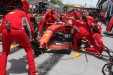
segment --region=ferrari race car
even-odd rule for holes
[[[57,21],[57,23],[52,25],[48,27],[46,31],[44,33],[42,37],[38,40],[39,44],[39,48],[43,50],[45,51],[43,52],[57,53],[63,53],[70,54],[72,46],[71,37],[72,39],[71,32],[72,27],[70,26],[66,26],[65,23],[64,23],[61,21]],[[68,33],[67,34],[66,29],[70,30],[70,33]]]
[[[37,55],[43,52],[44,53],[46,52],[51,53],[66,54],[70,54],[74,43],[73,44],[74,38],[75,33],[76,35],[76,30],[73,29],[71,25],[67,25],[63,22],[61,21],[57,21],[57,22],[47,28],[47,31],[46,29],[40,39],[36,40],[36,39],[32,41],[31,40],[31,44],[36,55]],[[85,39],[84,37],[82,38],[77,41],[78,43],[78,45],[79,49],[87,47],[90,47],[91,46],[87,39]],[[69,20],[66,22],[70,23],[71,21]],[[72,32],[73,30],[73,34]]]

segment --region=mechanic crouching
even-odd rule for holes
[[[29,75],[38,75],[38,71],[36,69],[35,64],[34,57],[31,45],[26,33],[24,27],[26,27],[30,32],[30,25],[29,27],[30,22],[28,20],[27,15],[23,8],[22,9],[22,5],[21,5],[17,7],[16,8],[16,9],[11,12],[8,13],[5,17],[3,21],[1,26],[2,26],[1,30],[0,31],[2,34],[2,45],[3,49],[0,57],[0,75],[6,75],[6,74],[7,58],[10,51],[10,48],[12,41],[16,40],[14,41],[18,43],[25,49],[25,51],[27,55],[29,70]]]
[[[95,41],[91,35],[89,31],[89,29],[86,23],[82,20],[76,20],[76,21],[72,23],[74,24],[72,24],[74,29],[76,30],[76,34],[74,36],[74,50],[77,51],[78,51],[78,46],[77,41],[81,38],[85,37],[85,38],[90,42],[91,46],[92,44],[95,49],[96,54],[100,57],[102,57],[101,51],[99,49],[95,42]]]
[[[104,44],[102,40],[101,31],[102,30],[101,26],[94,21],[94,19],[91,19],[91,17],[88,16],[83,16],[82,20],[87,24],[88,27],[89,27],[89,31],[94,40],[94,39],[101,53],[102,53],[102,51],[106,51],[108,53],[107,49]],[[92,48],[84,48],[89,51],[95,52],[96,51],[95,48],[92,47]],[[92,17],[93,18],[93,17]]]

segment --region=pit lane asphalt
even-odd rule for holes
[[[107,61],[108,63],[108,57],[107,53],[103,52],[103,59],[100,59],[93,54],[91,53],[89,53],[85,52],[87,53],[82,52],[84,53],[77,58],[79,59],[73,59],[75,54],[75,53],[73,50],[70,55],[64,55],[50,54],[46,53],[39,56],[40,57],[35,57],[35,59],[36,65],[38,70],[39,68],[40,74],[41,75],[104,75],[101,72],[103,66]],[[24,49],[18,49],[20,50],[15,50],[13,53],[9,54],[8,58],[7,69],[7,75],[28,75],[28,67],[27,62],[26,55],[24,51]],[[113,38],[111,37],[104,36],[102,40],[103,40],[104,44],[110,49],[112,50],[113,48]],[[105,25],[102,25],[102,29],[104,29],[101,31],[104,31],[106,27]],[[0,46],[0,52],[2,49],[1,44]],[[109,73],[108,75],[110,75]]]

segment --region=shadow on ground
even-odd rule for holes
[[[7,75],[16,74],[21,74],[22,75],[22,73],[28,73],[28,69],[26,69],[27,62],[26,57],[27,56],[23,56],[23,58],[17,59],[12,59],[7,62],[11,63],[11,67],[7,70]]]

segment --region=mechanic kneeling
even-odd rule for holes
[[[88,16],[83,16],[82,20],[85,22],[86,22],[87,26],[89,27],[89,31],[91,35],[95,41],[101,53],[103,52],[101,51],[106,51],[106,48],[102,40],[101,31],[102,28],[101,27],[99,24],[97,24],[93,18],[94,17]],[[91,47],[93,48],[85,48],[86,50],[94,52],[96,51],[95,48]]]
[[[89,29],[87,25],[84,21],[80,20],[75,20],[77,21],[73,22],[73,29],[74,27],[77,31],[77,32],[74,37],[74,50],[78,51],[77,41],[81,38],[84,37],[91,43],[92,46],[93,44],[94,49],[95,47],[96,53],[100,56],[98,57],[102,57],[102,55],[99,49],[94,40],[89,31]]]

